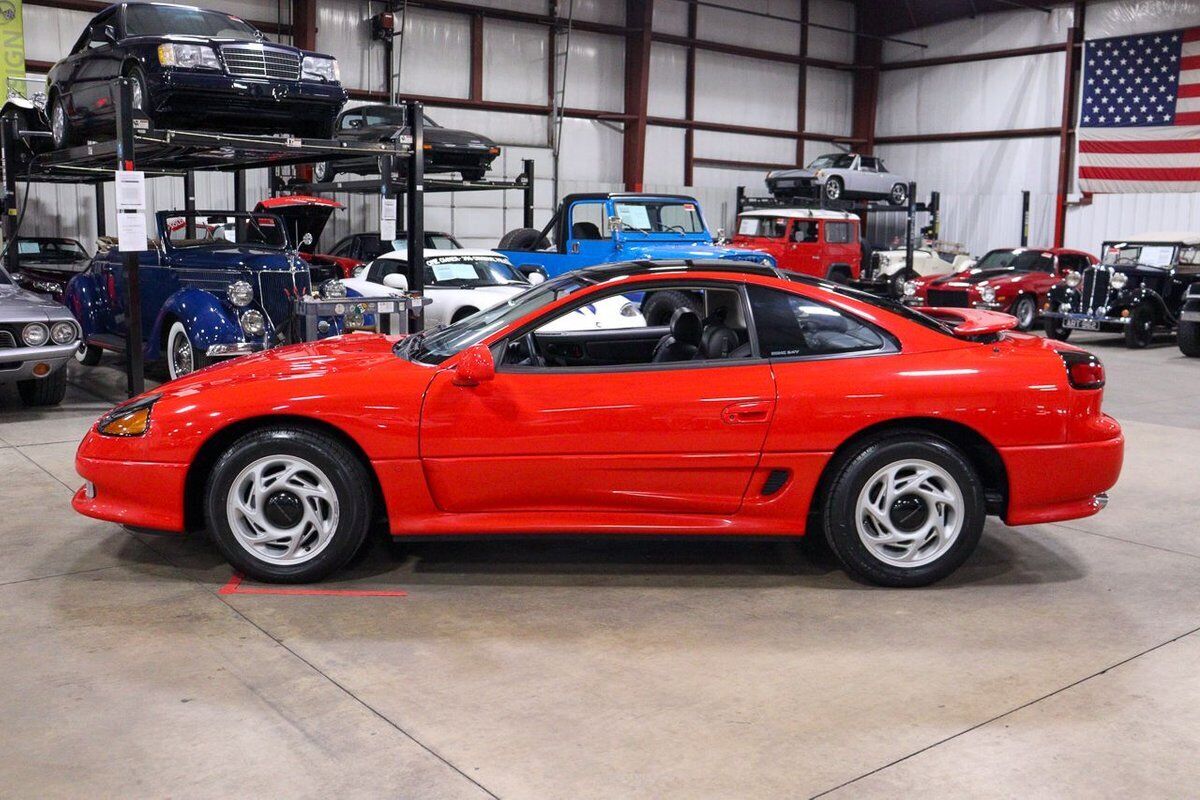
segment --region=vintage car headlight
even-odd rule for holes
[[[53,324],[50,331],[50,335],[51,339],[55,344],[62,345],[68,344],[78,338],[77,328],[74,323],[66,321],[61,321]]]
[[[359,328],[365,326],[365,314],[363,304],[351,304],[346,308],[344,316],[345,326],[353,328]]]
[[[253,286],[248,282],[239,280],[229,285],[227,289],[227,297],[232,304],[237,307],[243,307],[249,305],[252,301],[254,297]]]
[[[820,169],[815,172],[814,176],[817,180],[824,178],[827,173],[824,169]]]
[[[985,284],[980,286],[979,290],[982,300],[986,303],[993,303],[996,298],[996,291],[994,287]]]
[[[917,291],[917,285],[915,281],[910,280],[903,282],[902,289],[904,296],[909,297],[915,296]]]
[[[98,421],[97,426],[99,433],[109,436],[140,436],[145,434],[149,429],[151,409],[162,395],[154,394],[135,401],[118,406],[106,414]]]
[[[214,51],[211,47],[201,45],[170,43],[163,43],[158,48],[158,58],[161,66],[197,69],[209,69],[220,70],[221,66]]]
[[[340,71],[336,59],[312,56],[305,56],[302,65],[302,77],[322,79],[327,81],[340,82]]]
[[[1124,288],[1128,283],[1128,276],[1124,273],[1118,272],[1114,272],[1110,279],[1110,286],[1117,290]]]
[[[627,302],[621,306],[619,314],[624,317],[635,317],[639,315],[639,312],[636,306],[631,302]]]
[[[1079,286],[1082,281],[1082,276],[1079,272],[1071,270],[1073,271],[1068,271],[1064,277],[1064,281],[1066,285],[1073,288]]]
[[[347,297],[347,293],[345,285],[339,279],[330,279],[321,284],[320,290],[321,296],[327,299],[339,299]]]
[[[50,334],[49,330],[45,324],[39,323],[31,323],[24,326],[22,333],[22,339],[27,346],[34,347],[39,347],[43,345],[48,341]]]
[[[240,323],[243,331],[247,336],[256,337],[263,335],[265,328],[265,319],[262,313],[254,309],[250,309],[242,313],[240,317]]]

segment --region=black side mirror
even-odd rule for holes
[[[111,25],[105,25],[102,30],[102,36],[104,40],[110,43],[115,43],[119,40],[114,26],[110,24]]]
[[[364,120],[360,118],[355,119],[351,119],[349,122],[349,127],[352,129],[360,129],[364,127]]]

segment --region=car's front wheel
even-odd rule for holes
[[[50,113],[50,120],[51,136],[54,147],[57,150],[68,148],[80,143],[78,134],[70,119],[65,102],[61,96],[55,96],[51,104]]]
[[[1138,305],[1133,308],[1125,329],[1125,343],[1128,348],[1141,349],[1148,347],[1153,341],[1155,318],[1154,310],[1145,305]]]
[[[1179,348],[1184,355],[1190,357],[1200,357],[1200,322],[1194,322],[1186,321],[1180,323],[1178,334],[1178,344]]]
[[[332,163],[325,161],[314,163],[313,170],[313,181],[319,183],[332,182],[337,175],[337,171]]]
[[[287,426],[256,431],[237,440],[215,463],[206,485],[204,502],[207,524],[221,552],[234,567],[251,578],[264,581],[296,583],[320,580],[345,565],[364,543],[372,515],[372,494],[369,473],[359,457],[335,437],[304,428]]]
[[[908,187],[902,183],[897,183],[892,188],[889,194],[889,199],[892,205],[901,206],[906,204],[908,200]]]
[[[176,320],[170,327],[167,339],[167,363],[169,375],[172,380],[176,379],[209,365],[210,361],[206,353],[198,350],[194,346],[186,329],[182,322]]]
[[[1061,319],[1049,317],[1043,317],[1043,328],[1048,338],[1060,341],[1066,341],[1069,337],[1072,331],[1064,326]]]
[[[1036,298],[1027,295],[1019,298],[1013,305],[1010,312],[1017,320],[1017,329],[1021,331],[1028,331],[1032,329],[1035,321],[1037,309]]]
[[[875,584],[892,587],[921,587],[945,578],[961,566],[979,542],[986,513],[983,487],[970,462],[948,441],[917,431],[882,436],[839,458],[823,513],[824,531],[835,556],[852,576]]]
[[[95,366],[99,364],[103,353],[102,349],[96,346],[81,342],[74,355],[77,362],[85,366]]]
[[[844,191],[844,185],[842,179],[836,176],[828,178],[824,185],[823,190],[826,198],[830,200],[836,201],[842,198]]]
[[[66,367],[62,366],[46,377],[23,380],[17,382],[18,393],[23,404],[29,406],[50,406],[60,404],[64,399],[67,387],[67,376]]]

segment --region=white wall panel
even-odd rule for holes
[[[613,0],[563,0],[560,4],[559,13],[561,17],[567,17],[569,12],[573,14],[573,19],[617,25],[623,25],[625,21],[625,12],[624,3]]]
[[[854,38],[852,34],[810,27],[808,47],[809,56],[849,63],[854,60]],[[856,26],[856,16],[854,4],[840,0],[810,0],[809,16],[810,22],[823,24],[847,30],[854,30]]]
[[[400,57],[398,88],[400,92],[448,97],[467,98],[470,90],[470,56],[471,39],[469,18],[462,15],[409,9],[407,16],[402,53]],[[397,39],[397,50],[401,50]]]
[[[783,20],[755,16],[734,10],[727,10],[708,5],[701,5],[697,14],[697,34],[700,39],[746,46],[788,54],[799,54],[800,26]],[[798,2],[773,2],[769,0],[742,0],[737,3],[724,2],[720,4],[750,11],[762,12],[799,21],[800,7]]]
[[[624,41],[618,37],[574,31],[571,35],[566,87],[565,105],[569,107],[617,111],[622,110],[624,105]]]
[[[650,80],[648,86],[648,115],[683,119],[686,115],[686,82],[687,48],[656,43],[651,46],[650,67]]]
[[[685,135],[684,129],[651,125],[647,127],[644,184],[661,184],[682,186],[684,179],[684,160],[683,156]]]
[[[806,127],[808,131],[838,135],[849,135],[851,131],[852,119],[853,77],[848,71],[810,68],[807,74],[806,101]],[[790,127],[795,125],[794,120]]]
[[[795,161],[795,140],[788,138],[755,136],[698,130],[694,134],[694,154],[696,158],[704,158],[739,161],[764,162],[790,165]]]
[[[461,109],[427,106],[427,112],[437,123],[447,127],[460,128],[484,134],[503,145],[547,146],[547,117],[542,115],[490,112],[472,109]]]
[[[1088,3],[1085,19],[1085,38],[1102,38],[1189,27],[1200,25],[1200,0],[1094,0]]]
[[[381,43],[373,42],[370,37],[369,18],[371,13],[367,5],[353,0],[318,0],[317,11],[317,34],[316,45],[319,51],[332,55],[338,59],[343,85],[349,88],[382,91],[386,88],[386,67]]]
[[[696,116],[699,120],[795,130],[797,116],[798,74],[796,66],[698,50],[696,57]]]
[[[1066,226],[1066,244],[1100,255],[1100,246],[1103,241],[1131,236],[1152,231],[1171,230],[1200,231],[1200,194],[1192,193],[1174,194],[1150,194],[1094,195],[1090,206],[1069,207]]]
[[[924,44],[925,48],[894,42],[884,42],[883,61],[902,61],[1065,42],[1073,14],[1069,5],[1054,8],[1051,12],[1014,10],[980,15],[902,33],[897,38]],[[1093,5],[1089,2],[1087,16],[1090,22]]]
[[[881,76],[876,131],[878,136],[1057,126],[1061,119],[1065,56],[1061,52],[1041,55],[883,72]]]
[[[486,100],[545,105],[547,101],[547,79],[549,59],[549,36],[546,27],[495,20],[485,20],[483,31],[483,93]]]
[[[604,183],[619,183],[622,179],[622,154],[623,136],[621,132],[591,120],[566,118],[563,122],[562,144],[560,152],[560,176],[563,180],[592,181]]]
[[[489,8],[494,8],[533,14],[547,14],[549,6],[547,0],[460,0],[466,4]]]
[[[23,9],[23,21],[25,33],[26,59],[54,62],[68,54],[71,47],[94,15],[88,13],[25,5]]]
[[[656,32],[666,33],[683,36],[687,35],[688,3],[683,0],[655,0],[653,11],[652,29]]]

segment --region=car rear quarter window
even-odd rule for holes
[[[825,224],[826,238],[827,242],[833,244],[849,243],[853,241],[852,236],[852,225],[848,222],[828,222]]]
[[[761,354],[768,358],[829,356],[883,350],[890,340],[880,330],[833,307],[790,293],[752,284],[747,287]]]

